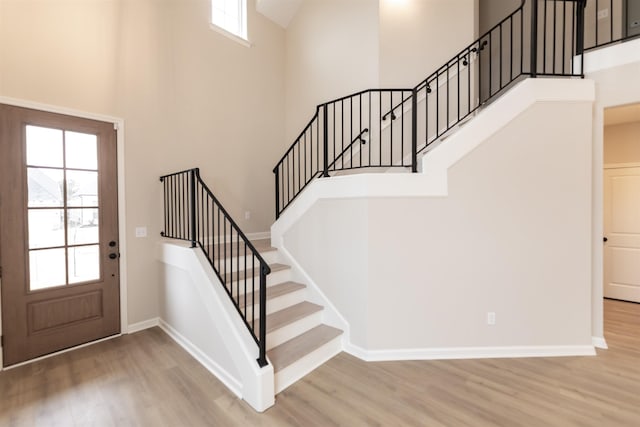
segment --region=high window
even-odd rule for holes
[[[247,40],[246,10],[246,0],[211,0],[211,21],[213,25],[222,29],[227,32],[232,34],[245,40]]]

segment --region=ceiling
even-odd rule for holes
[[[256,0],[256,10],[260,13],[279,25],[286,29],[294,16],[303,0]]]
[[[627,105],[609,108],[605,109],[604,114],[604,125],[616,125],[636,122],[640,122],[640,104],[630,104],[632,105]]]

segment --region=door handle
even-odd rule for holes
[[[114,247],[116,246],[116,242],[114,241],[110,241],[108,245],[110,246],[108,247]]]
[[[111,253],[108,255],[110,259],[114,259],[118,258],[118,254],[114,253]]]
[[[603,243],[604,241],[606,243],[608,240],[607,236],[606,238],[605,236],[603,239]]]

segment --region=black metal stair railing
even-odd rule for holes
[[[191,242],[192,247],[199,247],[204,253],[208,261],[246,325],[259,348],[258,362],[261,367],[267,365],[266,354],[266,282],[270,267],[201,178],[197,168],[161,176],[160,180],[163,184],[164,218],[162,236]]]
[[[640,37],[640,16],[634,13],[634,6],[637,8],[640,3],[636,0],[589,0],[586,5],[585,14],[586,29],[584,42],[586,51],[610,45],[615,43]]]
[[[273,169],[275,175],[276,219],[314,179],[337,171],[373,167],[405,167],[417,172],[417,155],[442,138],[486,104],[496,98],[522,78],[544,76],[567,77],[582,77],[584,41],[585,7],[586,0],[523,0],[517,9],[455,55],[442,66],[413,88],[399,89],[369,89],[318,105],[313,117]]]

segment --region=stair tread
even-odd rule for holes
[[[324,324],[316,327],[274,348],[267,352],[268,357],[274,368],[274,374],[297,361],[343,333],[342,330]]]
[[[259,275],[259,268],[254,269],[250,269],[230,272],[225,275],[225,283],[229,283],[233,277],[236,282],[239,276],[244,279],[246,270],[246,277],[249,278]],[[279,271],[285,270],[290,268],[290,266],[278,263],[269,264],[270,269],[272,274]]]
[[[267,333],[269,333],[285,326],[310,315],[319,311],[324,310],[322,306],[306,301],[305,301],[267,315]]]
[[[303,284],[291,281],[284,282],[274,285],[267,287],[267,300],[268,300],[299,290],[304,289],[307,287]],[[258,300],[259,296],[259,291],[255,291],[255,299]]]

